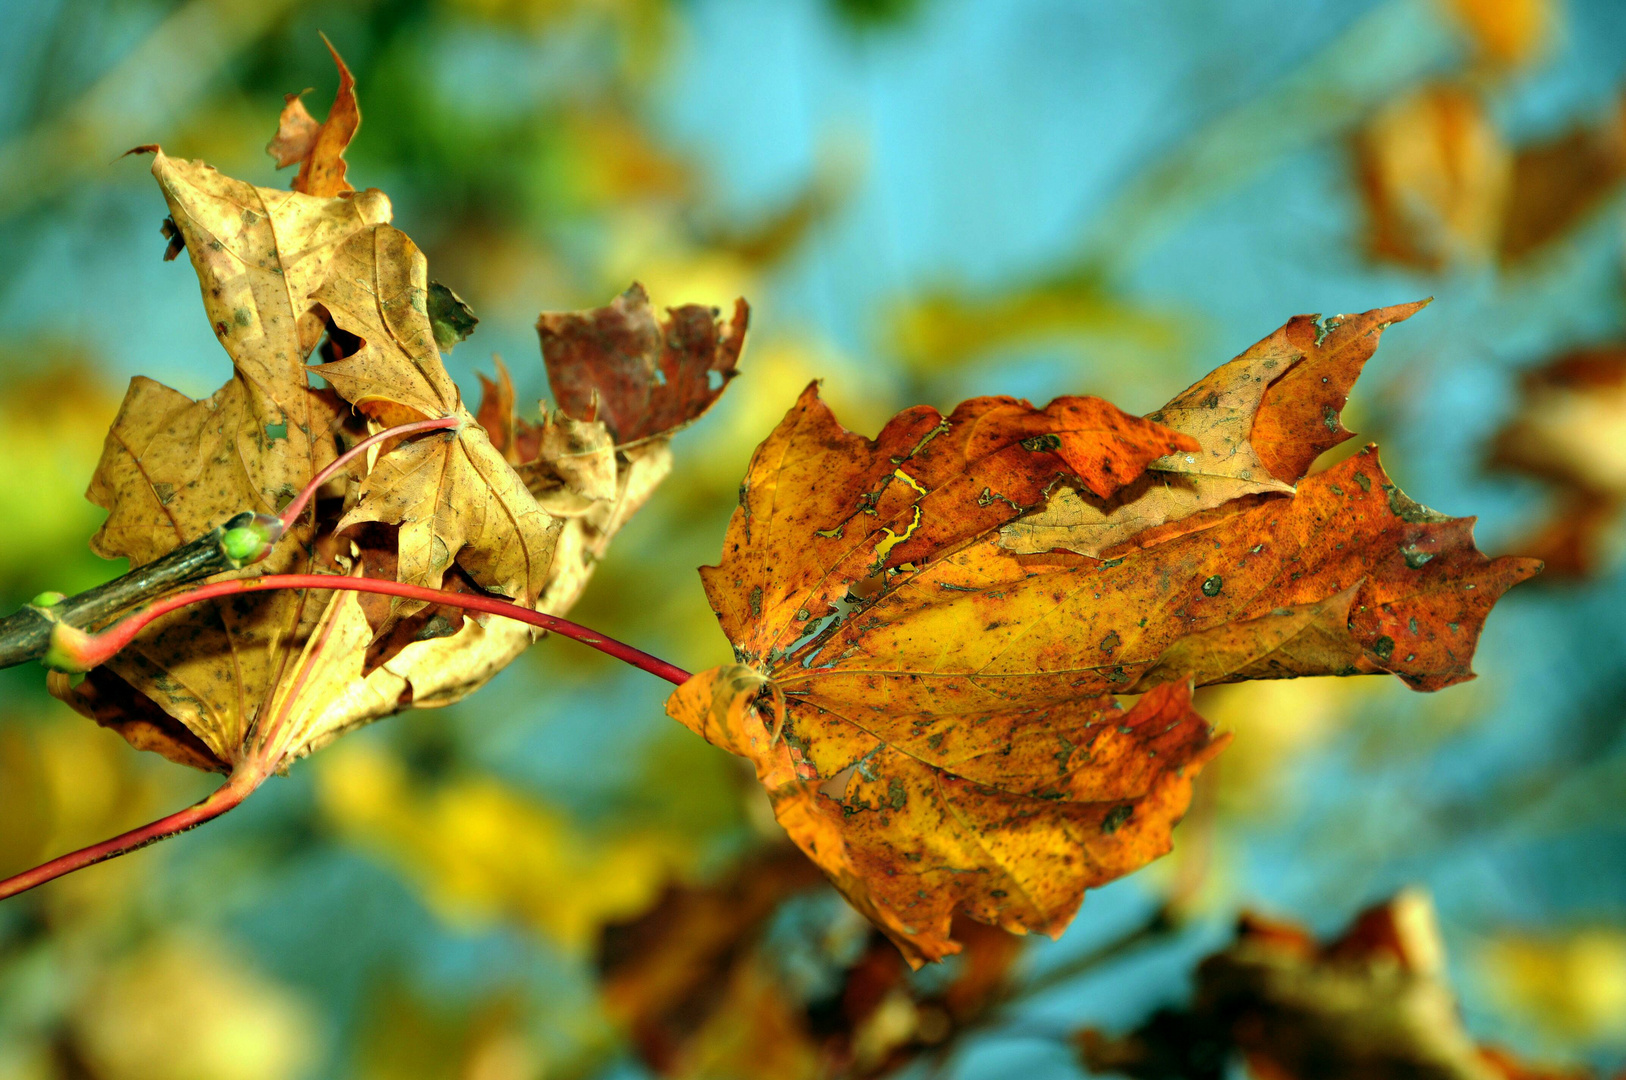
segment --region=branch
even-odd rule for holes
[[[327,574],[287,574],[217,582],[166,598],[126,617],[100,633],[86,633],[61,623],[54,628],[45,662],[62,671],[87,671],[109,660],[155,619],[175,610],[198,602],[244,593],[293,588],[365,592],[400,597],[506,617],[576,640],[637,668],[679,685],[691,678],[689,671],[579,624],[487,595],[452,592],[392,581]]]
[[[456,428],[462,421],[454,416],[416,422],[387,429],[359,443],[314,476],[279,516],[244,512],[156,560],[90,590],[68,597],[53,592],[41,593],[30,605],[0,621],[0,669],[45,657],[55,623],[81,630],[89,629],[130,608],[222,572],[238,570],[263,560],[305,509],[320,486],[372,446],[384,440],[430,430]]]
[[[237,806],[262,783],[267,774],[262,770],[238,769],[219,789],[197,804],[115,837],[64,855],[26,871],[0,881],[0,901],[70,873],[135,850],[194,828],[224,814]]]
[[[282,527],[278,518],[245,512],[163,556],[106,583],[70,597],[50,592],[39,594],[32,603],[0,622],[0,669],[45,656],[54,624],[62,623],[81,629],[92,626],[140,602],[222,572],[241,568],[263,558],[281,535]]]
[[[323,574],[272,575],[214,583],[172,596],[130,615],[101,633],[87,633],[63,623],[52,624],[45,661],[63,670],[85,671],[110,659],[155,619],[185,606],[226,596],[288,588],[357,591],[414,599],[511,618],[578,641],[677,685],[687,681],[691,673],[656,657],[570,621],[485,595],[450,592],[397,582]],[[0,881],[0,901],[80,869],[197,827],[236,807],[263,782],[271,765],[239,765],[226,784],[200,803],[109,840],[82,849]]]
[[[423,431],[450,429],[460,426],[461,420],[456,415],[406,424],[387,429],[367,438],[341,455],[313,477],[295,499],[287,505],[279,516],[284,529],[291,528],[319,488],[353,460],[375,445],[389,438],[399,437]]]

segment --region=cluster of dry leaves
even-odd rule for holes
[[[389,222],[392,206],[383,192],[351,188],[342,154],[360,122],[353,82],[337,55],[342,80],[334,107],[321,125],[290,95],[270,150],[281,165],[300,164],[292,191],[258,188],[146,146],[168,207],[169,258],[186,250],[199,277],[206,313],[236,370],[221,390],[199,402],[143,377],[132,381],[90,486],[89,497],[109,512],[92,548],[140,567],[244,508],[275,514],[336,456],[374,431],[418,420],[456,417],[456,429],[382,443],[359,476],[343,473],[328,482],[268,560],[241,574],[316,572],[383,577],[456,592],[485,591],[555,615],[573,605],[615,533],[670,470],[669,436],[715,401],[738,358],[747,319],[743,303],[725,329],[710,308],[684,307],[659,316],[636,285],[609,308],[580,315],[544,315],[538,325],[560,406],[532,424],[518,418],[506,372],[490,386],[477,418],[466,409],[440,358],[475,322],[455,293],[428,279],[425,256]],[[469,619],[457,607],[412,605],[349,592],[282,591],[193,606],[158,621],[110,663],[78,682],[53,674],[52,692],[137,745],[199,768],[276,770],[362,724],[405,708],[441,705],[475,690],[531,643],[535,632],[507,619]]]
[[[716,745],[750,759],[789,838],[916,967],[993,936],[961,916],[1008,931],[1060,933],[1090,888],[1134,870],[1167,851],[1197,773],[1226,743],[1190,706],[1193,686],[1250,679],[1388,672],[1425,691],[1464,681],[1484,619],[1501,593],[1540,568],[1532,559],[1486,559],[1473,545],[1470,519],[1451,519],[1414,503],[1385,475],[1372,446],[1316,473],[1320,456],[1350,437],[1338,417],[1382,330],[1419,310],[1415,303],[1324,320],[1302,315],[1144,418],[1092,397],[969,399],[945,415],[924,405],[901,412],[873,440],[845,431],[811,385],[755,453],[718,564],[701,572],[734,658],[678,687],[669,714]],[[475,321],[453,292],[429,280],[424,255],[391,224],[388,198],[348,184],[342,153],[360,123],[352,81],[341,65],[340,95],[321,125],[290,97],[271,150],[281,164],[300,164],[292,192],[254,187],[148,146],[169,211],[170,256],[189,253],[209,318],[236,372],[202,402],[142,378],[133,381],[89,490],[109,514],[93,548],[140,566],[243,509],[275,514],[322,468],[371,431],[452,416],[457,427],[387,442],[326,485],[269,559],[244,573],[324,572],[492,594],[556,615],[573,604],[612,537],[670,470],[669,435],[712,405],[736,370],[748,315],[687,306],[658,317],[638,286],[601,310],[542,317],[537,327],[557,404],[537,424],[519,420],[503,369],[471,415],[439,359]],[[289,590],[199,604],[166,617],[81,683],[53,675],[53,692],[137,745],[207,770],[273,772],[362,723],[469,694],[532,642],[533,631],[504,619],[467,619],[454,603],[411,604],[348,592]]]
[[[783,1080],[889,1076],[913,1059],[942,1050],[989,1019],[1011,991],[1023,940],[997,928],[960,917],[954,929],[966,948],[946,977],[922,986],[887,937],[858,920],[820,920],[820,872],[792,846],[785,844],[757,853],[721,879],[702,886],[672,887],[650,911],[631,922],[606,927],[598,959],[606,1011],[627,1029],[642,1060],[665,1077],[765,1076]],[[785,927],[808,946],[786,941]],[[805,917],[786,920],[799,904]]]
[[[1553,1070],[1525,1065],[1502,1049],[1477,1044],[1463,1026],[1456,999],[1447,980],[1445,952],[1431,903],[1424,892],[1407,891],[1358,915],[1336,939],[1321,945],[1305,927],[1244,914],[1233,943],[1197,966],[1194,1000],[1187,1008],[1159,1010],[1138,1030],[1116,1037],[1085,1029],[1076,1039],[1084,1062],[1092,1071],[1130,1076],[1138,1080],[1222,1080],[1237,1057],[1246,1061],[1250,1075],[1271,1080],[1353,1080],[1370,1077],[1413,1077],[1437,1080],[1590,1080],[1585,1070]]]
[[[880,932],[843,937],[841,924],[809,922],[829,970],[786,961],[785,913],[812,896],[817,872],[787,847],[745,861],[729,877],[704,887],[672,888],[652,910],[635,921],[607,928],[599,955],[604,999],[610,1013],[627,1027],[644,1062],[665,1077],[770,1076],[786,1080],[893,1075],[911,1062],[932,1059],[940,1072],[954,1049],[977,1031],[1010,1019],[1012,1006],[1054,980],[1020,978],[1021,938],[968,919],[955,920],[966,951],[943,980],[914,979]],[[1251,914],[1241,917],[1233,943],[1197,964],[1190,1004],[1157,1010],[1135,1030],[1113,1035],[1088,1027],[1067,1036],[1091,1075],[1122,1075],[1138,1080],[1223,1080],[1245,1062],[1247,1075],[1262,1080],[1357,1080],[1402,1077],[1436,1080],[1592,1080],[1587,1071],[1532,1067],[1501,1048],[1477,1043],[1466,1030],[1447,972],[1445,949],[1428,894],[1411,888],[1357,915],[1341,933],[1322,944],[1304,927]],[[1077,959],[1078,970],[1095,972],[1154,943],[1178,925],[1156,920],[1113,945]]]

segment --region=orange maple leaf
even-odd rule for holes
[[[333,104],[326,119],[318,124],[303,105],[301,92],[287,94],[278,129],[266,150],[276,160],[278,169],[297,163],[301,168],[291,184],[293,190],[311,195],[330,197],[356,190],[346,179],[347,164],[342,156],[361,125],[361,118],[353,76],[332,43],[322,35],[339,73],[339,83]]]
[[[1129,872],[1167,851],[1197,770],[1224,745],[1189,707],[1192,683],[1386,671],[1429,691],[1471,677],[1470,660],[1483,620],[1499,594],[1540,568],[1533,560],[1488,560],[1472,545],[1471,520],[1446,518],[1406,498],[1367,451],[1286,491],[1248,494],[1169,524],[1156,545],[1130,539],[1117,559],[1062,552],[1016,555],[999,547],[998,531],[1067,484],[1108,499],[1169,453],[1198,451],[1196,438],[1089,398],[1062,398],[1041,411],[1015,399],[975,398],[945,417],[922,407],[899,414],[874,441],[844,431],[811,387],[754,456],[719,564],[700,571],[736,662],[696,676],[669,699],[669,713],[714,743],[752,760],[786,831],[915,964],[956,951],[949,927],[956,909],[1015,931],[1061,932],[1088,889]],[[1297,319],[1280,333],[1302,345],[1285,351],[1251,429],[1263,460],[1286,488],[1325,447],[1346,438],[1336,412],[1383,326],[1414,309],[1395,308],[1320,325]],[[1145,694],[1126,711],[1112,694]],[[1228,369],[1253,380],[1253,364]]]

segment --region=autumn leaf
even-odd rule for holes
[[[133,379],[87,496],[109,512],[91,547],[100,555],[143,565],[244,510],[276,514],[333,455],[343,410],[335,397],[308,388],[302,361],[322,332],[311,298],[343,240],[390,215],[389,201],[376,191],[341,199],[262,189],[225,177],[202,163],[175,160],[156,150],[152,168],[200,281],[205,310],[237,373],[216,395],[198,402],[146,378]],[[56,679],[52,687],[82,711],[175,760],[225,771],[244,753],[244,743],[282,675],[322,616],[322,603],[303,593],[253,596],[164,618],[77,691]],[[314,525],[306,518],[256,571],[308,572]]]
[[[337,51],[324,35],[324,39],[340,76],[334,102],[325,121],[318,124],[305,108],[301,94],[287,94],[276,133],[266,150],[275,160],[279,169],[298,163],[300,168],[291,185],[293,190],[314,196],[336,196],[355,190],[346,178],[347,165],[342,156],[359,128],[361,117],[352,75]]]
[[[1197,966],[1195,1001],[1185,1010],[1161,1010],[1138,1031],[1117,1038],[1087,1029],[1077,1038],[1085,1063],[1093,1071],[1123,1074],[1141,1080],[1220,1080],[1235,1056],[1245,1059],[1250,1075],[1287,1080],[1360,1080],[1367,1077],[1428,1077],[1440,1080],[1584,1080],[1586,1073],[1528,1067],[1500,1049],[1477,1045],[1463,1025],[1455,997],[1445,979],[1445,954],[1433,908],[1425,893],[1410,889],[1356,917],[1342,935],[1323,945],[1301,926],[1244,915],[1233,943]]]
[[[1156,526],[1179,521],[1244,495],[1289,491],[1320,452],[1350,437],[1338,420],[1351,385],[1388,326],[1405,319],[1424,305],[1415,303],[1321,321],[1318,316],[1300,316],[1192,386],[1147,418],[1193,437],[1201,446],[1150,462],[1145,475],[1104,500],[1061,485],[1043,507],[1002,528],[1000,546],[1019,554],[1043,553],[1057,548],[1098,556]],[[1147,540],[1168,538],[1170,530],[1147,535]]]
[[[1008,929],[1060,932],[1085,891],[1164,854],[1198,768],[1224,745],[1190,709],[1190,683],[1388,671],[1429,691],[1466,679],[1481,625],[1496,597],[1540,568],[1533,560],[1488,560],[1473,547],[1470,520],[1446,518],[1411,501],[1385,475],[1372,448],[1308,480],[1299,477],[1321,451],[1346,437],[1337,412],[1383,326],[1414,306],[1333,321],[1294,320],[1278,335],[1302,356],[1263,391],[1248,440],[1259,464],[1297,491],[1238,498],[1167,525],[1180,531],[1106,561],[1075,554],[1014,555],[999,546],[997,532],[1064,478],[1096,498],[1108,498],[1172,451],[1197,451],[1194,437],[1086,398],[1059,399],[1042,411],[1009,399],[973,399],[946,418],[923,407],[898,415],[874,441],[843,431],[811,387],[754,456],[719,566],[701,569],[708,594],[737,662],[696,676],[669,699],[668,712],[707,739],[752,761],[785,830],[914,963],[954,951],[946,932],[955,909]],[[1255,382],[1254,358],[1228,367],[1230,380]],[[1126,711],[1112,694],[1145,695]]]
[[[399,580],[436,587],[455,561],[483,587],[534,606],[545,586],[557,533],[556,520],[543,511],[462,404],[458,391],[442,365],[428,316],[426,260],[409,238],[386,224],[360,231],[337,252],[327,280],[313,294],[339,329],[359,339],[355,352],[314,369],[345,399],[382,426],[456,415],[464,421],[453,433],[414,440],[384,455],[363,482],[359,501],[338,524],[339,531],[369,520],[399,526]]]
[[[1193,445],[1190,439],[1092,398],[1061,398],[1042,410],[1010,398],[975,398],[945,417],[926,407],[901,413],[872,441],[843,431],[811,387],[753,458],[720,566],[701,573],[740,663],[695,676],[667,704],[672,715],[713,742],[752,759],[788,832],[915,963],[956,951],[946,934],[957,906],[1011,929],[1060,930],[1089,884],[1099,884],[1162,852],[1170,819],[1182,810],[1190,776],[1178,771],[1215,751],[1182,683],[1153,694],[1128,715],[1103,694],[1039,688],[1014,679],[992,691],[952,655],[958,647],[999,649],[998,620],[971,638],[962,624],[949,633],[876,643],[885,656],[877,664],[817,658],[846,626],[835,603],[850,587],[880,575],[882,592],[862,608],[884,622],[888,599],[915,592],[919,564],[992,530],[1040,500],[1056,478],[1069,474],[1091,491],[1108,493],[1168,451]],[[1044,731],[1020,753],[1005,754],[1019,734]],[[1100,770],[1079,769],[1093,754],[1112,764]],[[765,696],[775,714],[766,724],[756,702]],[[960,596],[953,583],[930,594]]]
[[[714,403],[735,374],[750,311],[743,300],[737,301],[730,323],[723,328],[715,310],[698,304],[669,309],[666,319],[656,319],[642,286],[634,284],[607,307],[581,312],[542,314],[537,325],[551,386],[560,409],[574,419],[603,422],[618,445],[670,433],[696,419]]]
[[[572,531],[548,514],[462,406],[436,350],[423,257],[405,236],[387,226],[389,202],[376,190],[329,198],[253,187],[157,151],[154,169],[171,208],[172,229],[194,261],[207,312],[238,373],[212,398],[198,403],[147,379],[135,380],[107,443],[89,494],[110,513],[93,546],[101,554],[145,564],[247,508],[275,515],[338,452],[361,437],[345,401],[378,421],[457,417],[457,429],[383,447],[360,483],[304,512],[265,562],[239,575],[314,571],[391,577],[463,591],[498,590],[556,614],[573,604],[613,535],[671,467],[664,439],[611,456],[609,477]],[[350,729],[406,707],[446,704],[477,688],[534,641],[532,629],[508,620],[468,620],[452,605],[406,610],[375,597],[292,590],[247,595],[179,611],[158,621],[112,661],[79,683],[53,674],[52,692],[136,745],[192,766],[226,772],[246,763],[269,770],[319,748]],[[550,438],[529,464],[540,472],[581,482],[579,463]],[[331,361],[318,368],[334,389],[311,390],[304,362],[325,335]],[[552,558],[561,533],[571,542],[565,561]],[[447,320],[466,331],[473,317],[453,310]]]
[[[499,360],[495,380],[481,375],[484,392],[477,418],[545,511],[563,521],[545,606],[573,603],[605,554],[610,539],[647,500],[672,469],[671,435],[709,408],[737,372],[749,311],[741,300],[726,331],[711,308],[691,304],[672,309],[665,323],[656,320],[643,289],[635,284],[607,307],[572,313],[544,313],[537,321],[550,383],[560,408],[546,409],[539,424],[518,417],[510,375]]]
[[[750,1030],[765,1012],[773,1015],[775,1032],[800,1055],[812,1051],[811,1034],[789,1017],[781,987],[758,985],[753,1004],[742,1009],[752,1022],[743,1024],[734,986],[752,976],[735,973],[741,968],[761,970],[756,947],[766,925],[780,905],[823,881],[816,867],[788,844],[749,856],[718,881],[698,886],[670,884],[658,901],[635,918],[607,925],[601,936],[598,960],[602,996],[608,1015],[628,1029],[642,1059],[661,1076],[716,1076],[715,1048],[724,1032]],[[764,1056],[752,1040],[736,1046],[732,1072],[753,1076],[761,1071]]]
[[[951,1045],[953,1039],[986,1018],[1010,988],[1024,940],[995,928],[957,917],[954,932],[966,947],[956,968],[937,981],[916,981],[895,946],[832,896],[816,866],[786,841],[747,856],[720,878],[701,884],[672,884],[658,903],[634,920],[605,927],[599,959],[602,998],[611,1017],[628,1028],[642,1061],[659,1075],[676,1078],[728,1076],[867,1077],[893,1075],[912,1057]]]

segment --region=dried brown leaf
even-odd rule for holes
[[[724,328],[715,309],[694,304],[668,310],[666,319],[657,319],[642,286],[635,283],[607,307],[580,312],[542,314],[537,324],[550,382],[560,410],[579,420],[603,422],[619,445],[670,433],[700,417],[717,399],[735,375],[750,312],[744,301],[738,300],[730,323]]]
[[[340,76],[334,102],[324,122],[318,124],[302,104],[302,94],[287,94],[276,134],[266,148],[281,169],[298,162],[300,168],[291,185],[294,191],[316,196],[336,196],[356,190],[346,179],[347,166],[343,154],[359,128],[361,117],[353,76],[333,45],[323,36]]]

